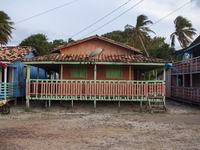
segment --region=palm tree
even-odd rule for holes
[[[2,11],[0,11],[0,40],[1,46],[4,45],[6,45],[10,39],[11,37],[12,39],[11,32],[12,34],[12,29],[14,29],[11,25],[15,24],[14,23],[10,21],[9,22],[10,18],[7,14]]]
[[[175,45],[175,36],[177,36],[177,38],[181,47],[184,48],[185,48],[192,42],[189,40],[194,38],[192,36],[196,34],[196,32],[195,34],[196,29],[192,28],[192,23],[188,20],[187,19],[182,17],[183,16],[179,16],[174,20],[175,28],[175,32],[174,32],[170,35],[171,41],[171,46],[174,47]]]
[[[143,40],[145,40],[148,33],[149,32],[156,33],[153,31],[149,29],[151,28],[147,27],[145,27],[149,24],[153,24],[154,23],[150,20],[148,20],[148,17],[144,15],[139,15],[137,18],[136,26],[134,27],[133,31],[134,31],[132,36],[133,42],[135,38],[136,41],[136,37],[139,37],[141,43],[144,49],[147,56],[149,57],[149,55],[144,45]]]

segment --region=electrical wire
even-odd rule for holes
[[[193,1],[194,0],[190,0],[190,1],[186,3],[174,11],[162,18],[151,25],[149,27],[153,26],[154,25],[163,20],[172,14],[179,10]]]
[[[96,31],[107,25],[118,18],[123,15],[127,12],[134,8],[134,7],[138,5],[143,1],[145,0],[141,0],[141,1],[137,3],[133,6],[121,14],[110,21],[96,29],[82,37],[81,38],[81,39]]]
[[[79,0],[75,0],[73,1],[72,1],[63,5],[59,6],[54,8],[41,13],[33,16],[17,22],[14,24],[17,24],[28,20],[39,16],[52,11],[65,6],[73,3]]]
[[[91,27],[99,22],[113,13],[122,7],[130,2],[132,0],[129,0],[122,5],[111,12],[100,19],[87,27],[77,33],[72,36],[71,37],[71,38],[81,33]]]

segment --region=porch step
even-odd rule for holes
[[[165,97],[163,96],[149,96],[148,99],[149,109],[150,113],[157,112],[166,112],[167,108],[166,110]],[[155,109],[152,109],[153,108]],[[162,108],[164,109],[161,109]]]
[[[151,107],[165,107],[165,105],[151,105]]]

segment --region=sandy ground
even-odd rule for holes
[[[53,102],[50,112],[47,108],[44,108],[44,103],[34,102],[31,103],[31,112],[27,112],[24,105],[20,105],[14,108],[11,102],[11,113],[8,115],[0,115],[0,150],[65,150],[69,149],[82,150],[116,150],[149,149],[159,149],[163,150],[180,149],[186,150],[193,149],[200,149],[200,106],[193,106],[168,100],[167,105],[168,109],[167,113],[157,113],[151,114],[144,109],[142,113],[139,112],[139,103],[121,102],[121,112],[118,113],[117,103],[111,102],[97,102],[97,108],[95,114],[93,111],[93,102],[79,102],[74,104],[74,113],[71,113],[71,106],[70,102],[64,102],[61,104],[58,102]]]

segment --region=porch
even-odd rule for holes
[[[0,82],[0,99],[8,100],[6,99],[11,98],[15,98],[17,95],[17,84],[15,83],[10,83]]]
[[[147,101],[148,96],[163,96],[164,98],[165,92],[165,84],[163,80],[138,81],[108,80],[58,80],[60,79],[55,80],[45,79],[46,80],[38,79],[29,79],[26,83],[26,98],[32,100],[90,100],[95,101],[93,100],[100,101]]]
[[[199,72],[200,70],[200,57],[197,57],[193,58],[186,60],[175,62],[173,63],[173,67],[177,69],[180,73],[189,72]],[[173,69],[172,70],[172,74],[175,73],[177,73],[177,71]]]
[[[182,102],[183,101],[192,103],[199,104],[200,104],[200,88],[196,88],[192,87],[193,88],[187,87],[178,87],[172,86],[171,93],[171,98],[179,100],[180,98]]]

